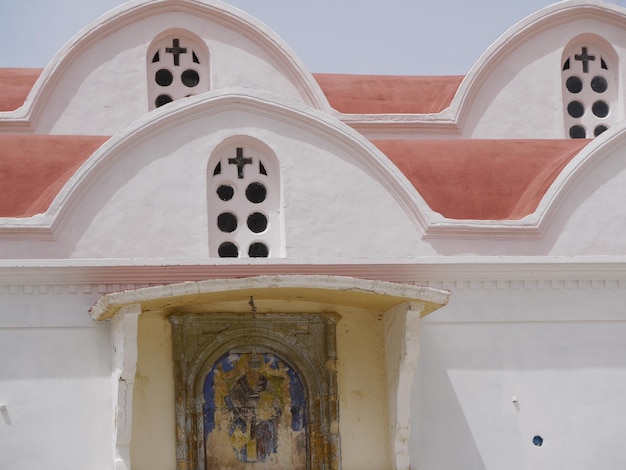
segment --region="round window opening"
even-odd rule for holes
[[[173,101],[173,99],[171,96],[164,94],[158,96],[155,100],[155,105],[157,108],[162,106]]]
[[[251,244],[248,251],[248,255],[252,258],[257,257],[268,257],[269,253],[269,250],[266,244],[260,242],[256,242]]]
[[[568,113],[571,117],[578,118],[582,117],[585,111],[585,108],[582,102],[578,101],[573,101],[568,104],[568,105],[567,109]]]
[[[570,93],[578,93],[582,90],[583,86],[583,82],[582,81],[579,77],[575,76],[572,76],[567,79],[566,83],[566,87]]]
[[[267,217],[263,214],[259,212],[254,213],[250,214],[247,220],[247,225],[250,230],[255,233],[260,233],[266,230],[268,225],[268,221]]]
[[[247,186],[245,193],[248,200],[253,203],[259,203],[263,202],[266,198],[267,194],[267,190],[265,186],[261,183],[257,182],[254,182]]]
[[[586,131],[584,127],[580,125],[575,125],[570,128],[569,133],[570,137],[573,138],[585,138],[586,136]]]
[[[609,105],[604,101],[596,101],[592,106],[592,111],[595,116],[602,118],[606,117],[609,113]]]
[[[217,188],[216,192],[219,198],[223,201],[228,201],[232,199],[234,195],[234,189],[232,186],[228,185],[221,185]]]
[[[238,223],[236,215],[230,212],[225,212],[218,215],[217,220],[218,228],[223,232],[230,233],[236,230]]]
[[[234,258],[238,257],[238,247],[234,243],[230,242],[223,242],[218,249],[218,255],[223,258],[231,257]]]
[[[607,130],[608,130],[608,127],[605,125],[598,125],[594,130],[594,136],[598,136]]]
[[[170,85],[173,81],[173,76],[171,72],[169,70],[165,69],[161,69],[156,72],[155,76],[155,80],[158,85],[165,87]]]
[[[598,93],[603,93],[607,90],[608,86],[607,80],[604,77],[600,76],[596,76],[592,79],[591,84],[591,86],[592,90]]]
[[[181,76],[181,80],[184,85],[188,87],[194,87],[198,85],[200,78],[198,72],[192,69],[188,69],[183,72]]]

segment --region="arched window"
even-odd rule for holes
[[[601,38],[591,35],[585,35],[575,39],[565,48],[562,60],[562,86],[566,136],[573,138],[592,138],[599,135],[619,120],[617,105],[618,89],[617,71],[618,67],[617,55],[611,46]]]
[[[208,187],[209,233],[209,252],[212,257],[257,258],[282,256],[281,235],[281,222],[279,218],[280,190],[280,182],[278,162],[271,150],[264,144],[248,137],[237,137],[223,143],[215,150],[209,161]]]
[[[209,56],[207,47],[194,35],[185,31],[175,30],[167,32],[155,39],[148,49],[147,62],[149,105],[151,110],[178,99],[198,94],[209,90]]]

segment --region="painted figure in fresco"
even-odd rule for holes
[[[272,354],[237,353],[227,355],[217,362],[205,382],[205,424],[207,469],[217,468],[224,469],[305,468],[306,452],[304,429],[304,392],[298,375]],[[288,466],[280,467],[281,463]]]

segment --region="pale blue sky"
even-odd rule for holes
[[[426,75],[465,74],[483,51],[507,29],[526,16],[554,2],[550,0],[378,0],[229,0],[230,4],[249,13],[266,24],[284,39],[296,52],[310,71],[321,72]],[[44,67],[63,44],[84,26],[108,10],[121,4],[123,0],[0,0],[0,67]],[[620,4],[622,0],[615,0],[610,3]]]

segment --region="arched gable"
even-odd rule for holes
[[[22,107],[14,111],[0,114],[0,127],[15,128],[16,122],[39,133],[111,135],[149,110],[146,76],[145,56],[151,44],[166,31],[175,28],[186,30],[200,39],[211,55],[211,89],[240,86],[270,91],[318,109],[329,109],[326,99],[313,78],[287,44],[260,22],[233,7],[215,0],[136,0],[123,5],[106,14],[79,32],[53,59],[41,75]]]
[[[626,48],[624,37],[624,10],[607,2],[570,0],[558,3],[545,8],[523,20],[503,34],[479,59],[463,80],[448,110],[443,111],[439,116],[453,119],[462,130],[463,135],[474,138],[565,138],[561,85],[561,58],[565,48],[580,34],[594,35],[606,44],[610,44],[620,56]]]
[[[235,89],[192,97],[147,114],[122,133],[115,135],[94,153],[69,180],[45,213],[22,219],[6,219],[1,231],[7,237],[19,230],[22,238],[58,238],[58,243],[65,246],[67,256],[104,256],[108,244],[121,257],[132,256],[133,246],[149,247],[147,239],[194,234],[193,243],[171,241],[185,257],[208,257],[207,175],[212,174],[211,155],[237,143],[243,135],[242,147],[258,141],[279,160],[281,172],[286,171],[290,176],[285,189],[275,188],[290,197],[280,212],[285,221],[285,252],[288,257],[303,250],[313,250],[305,256],[338,256],[342,253],[367,251],[373,257],[386,243],[378,238],[353,243],[358,232],[384,227],[404,241],[395,245],[397,252],[411,253],[426,219],[425,212],[429,210],[413,186],[391,162],[367,140],[341,122],[325,114],[266,93]],[[327,228],[318,231],[306,214],[317,207],[324,207],[315,223]],[[109,230],[125,232],[118,238],[110,238]],[[188,230],[176,230],[179,224],[188,225]],[[105,251],[92,254],[96,246]],[[321,237],[319,243],[313,243],[314,237]]]

